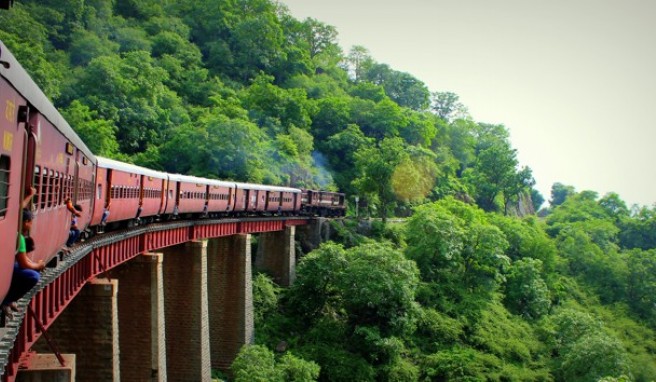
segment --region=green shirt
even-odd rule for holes
[[[21,253],[25,253],[26,251],[26,246],[25,239],[23,235],[19,233],[19,241],[18,252]]]

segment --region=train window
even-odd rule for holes
[[[47,193],[48,177],[48,169],[44,167],[43,170],[41,185],[40,190],[39,192],[41,196],[40,201],[40,206],[41,210],[46,208],[47,198],[48,197]]]
[[[48,178],[48,193],[47,208],[51,208],[53,204],[54,196],[55,181],[54,170],[50,169],[49,171]]]
[[[10,160],[9,156],[2,155],[0,158],[0,217],[4,217],[7,212],[9,200]]]
[[[55,206],[59,204],[60,204],[60,197],[61,199],[60,190],[60,179],[59,172],[55,171],[53,176],[54,180],[53,203]]]
[[[33,201],[34,205],[38,208],[39,204],[39,198],[41,197],[40,193],[41,185],[41,179],[40,166],[35,166],[34,170],[33,187],[35,188],[36,192],[34,198],[33,196]]]

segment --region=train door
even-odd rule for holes
[[[79,187],[80,160],[80,156],[83,154],[78,150],[76,150],[75,157],[73,172],[72,196],[71,196],[73,203],[77,203],[79,195]]]
[[[33,182],[36,164],[36,157],[38,138],[40,127],[39,115],[35,112],[30,118],[26,133],[27,140],[24,160],[23,160],[25,172],[24,177],[22,181],[24,185],[24,190],[28,190],[34,186]],[[28,208],[32,206],[25,206]]]
[[[181,195],[182,191],[181,190],[182,186],[182,182],[180,181],[176,181],[175,190],[175,194],[174,198],[175,202],[174,206],[173,215],[176,216],[179,214],[181,199]]]
[[[244,189],[244,211],[247,212],[249,211],[250,207],[250,203],[251,197],[250,199],[251,194],[251,190],[247,189]]]
[[[270,191],[266,190],[268,191],[265,191],[265,203],[264,210],[267,211],[269,210],[269,205]]]
[[[159,210],[158,214],[162,214],[165,212],[166,208],[166,197],[167,193],[168,183],[166,179],[162,179],[162,182],[160,186],[160,196],[159,194],[160,199],[160,203]]]

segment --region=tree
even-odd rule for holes
[[[309,382],[316,381],[319,375],[320,368],[315,362],[307,361],[297,357],[290,353],[285,353],[277,362],[273,353],[265,347],[260,345],[245,345],[240,351],[231,366],[235,382]]]
[[[431,94],[432,108],[440,118],[448,122],[452,122],[458,119],[468,119],[468,110],[463,104],[459,102],[459,96],[451,92],[435,92]]]
[[[656,321],[656,250],[643,251],[635,249],[628,252],[627,257],[628,272],[627,287],[627,296],[628,302],[632,309],[642,317],[649,320],[654,324]]]
[[[552,184],[550,205],[553,207],[563,204],[568,197],[575,194],[575,190],[573,186],[568,186],[558,182]]]
[[[356,167],[359,173],[357,178],[354,181],[354,186],[358,189],[361,194],[367,194],[376,199],[379,205],[379,215],[385,222],[392,205],[396,199],[396,195],[392,186],[392,177],[398,165],[408,158],[408,154],[404,150],[404,146],[403,141],[399,138],[387,138],[382,140],[378,146],[366,147],[355,153]]]
[[[505,292],[505,304],[512,311],[529,319],[538,319],[548,312],[550,305],[549,291],[546,284],[541,276],[542,270],[542,261],[530,258],[526,258],[517,261],[512,264],[508,273]]]
[[[70,100],[77,98],[91,109],[98,112],[98,116],[113,123],[118,126],[117,137],[121,153],[132,154],[144,151],[148,145],[161,145],[173,129],[189,122],[190,118],[179,97],[163,84],[169,77],[166,71],[156,66],[149,54],[143,51],[127,52],[121,57],[113,55],[94,58],[82,72],[76,84],[71,84],[67,96]]]
[[[273,77],[261,74],[255,79],[250,87],[244,91],[242,95],[243,107],[249,110],[250,115],[261,126],[271,127],[279,131],[287,128],[291,125],[308,130],[311,123],[311,119],[310,115],[314,113],[314,104],[308,101],[305,92],[301,89],[283,89],[273,84]]]
[[[508,132],[503,125],[480,124],[475,133],[477,134],[476,159],[471,168],[463,172],[463,176],[472,187],[474,191],[477,204],[487,211],[495,211],[499,209],[498,195],[502,197],[504,212],[507,213],[508,202],[514,199],[524,190],[529,190],[534,184],[530,168],[524,167],[521,171],[517,171],[518,162],[516,156],[516,150],[512,149],[508,140]]]
[[[68,122],[86,143],[89,149],[95,154],[111,158],[116,156],[119,152],[118,150],[119,146],[116,140],[115,134],[117,130],[116,126],[111,122],[98,117],[98,113],[89,109],[90,108],[76,100],[71,103],[68,108],[62,110],[62,114]]]
[[[368,63],[372,61],[371,57],[368,50],[362,46],[357,45],[352,47],[347,57],[347,62],[349,65],[350,72],[355,81],[355,82],[359,82],[363,79],[365,67]]]
[[[87,66],[95,58],[103,56],[107,56],[115,54],[119,51],[120,45],[105,38],[101,37],[94,33],[84,30],[79,30],[73,33],[70,50],[70,58],[72,66]]]
[[[407,224],[406,237],[408,242],[407,255],[416,262],[421,272],[423,281],[429,283],[430,292],[427,298],[435,300],[425,303],[450,311],[455,305],[465,301],[474,304],[489,298],[490,294],[496,290],[503,278],[502,270],[509,264],[509,258],[503,253],[509,245],[500,229],[488,223],[483,211],[449,197],[435,203],[418,206]]]
[[[563,381],[584,382],[592,382],[597,381],[601,378],[607,376],[619,377],[630,372],[630,368],[626,351],[619,340],[602,333],[596,333],[582,337],[571,345],[563,356],[558,371]]]
[[[319,146],[326,155],[331,168],[335,173],[335,180],[339,189],[349,195],[356,194],[357,192],[352,182],[358,175],[356,167],[356,153],[374,145],[374,140],[365,136],[357,125],[349,124],[340,132],[331,136],[323,145]]]

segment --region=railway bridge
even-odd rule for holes
[[[19,302],[20,311],[0,329],[0,362],[3,367],[2,381],[167,381],[210,381],[212,369],[226,371],[242,345],[250,343],[254,340],[253,318],[251,238],[257,233],[258,243],[254,266],[267,272],[281,285],[289,286],[295,278],[295,236],[299,234],[318,237],[325,219],[268,217],[264,218],[181,221],[154,224],[101,235],[77,245],[72,253],[46,268],[38,285]]]

